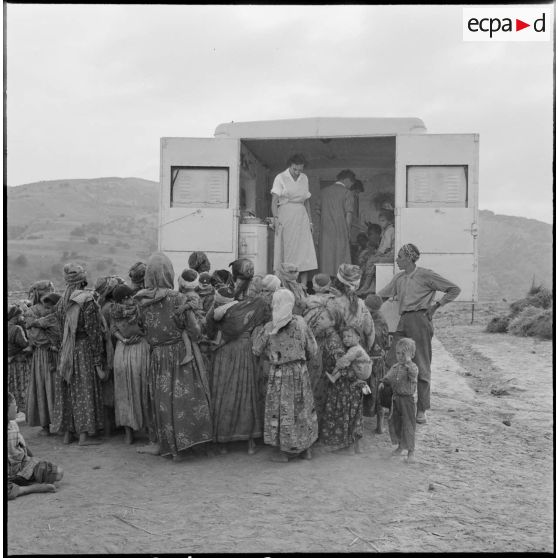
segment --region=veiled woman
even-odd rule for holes
[[[271,456],[272,461],[285,462],[298,455],[306,459],[312,459],[311,447],[318,437],[318,425],[313,396],[306,361],[315,356],[317,345],[311,330],[301,316],[293,315],[294,295],[286,289],[279,289],[273,294],[272,311],[272,319],[253,340],[253,352],[257,355],[265,353],[271,364],[269,376],[265,410],[264,435],[264,442],[276,448],[278,452]]]
[[[84,290],[87,284],[86,272],[80,264],[68,263],[63,268],[66,289],[57,306],[57,311],[63,334],[58,366],[59,398],[56,405],[54,424],[54,431],[64,432],[64,444],[70,443],[74,434],[79,435],[79,445],[90,445],[98,442],[89,438],[103,428],[103,406],[100,379],[105,377],[106,369],[104,337],[100,312],[91,292]]]
[[[186,301],[185,296],[174,289],[174,271],[170,258],[158,251],[149,258],[145,274],[145,288],[134,295],[139,304],[147,341],[152,349],[147,382],[152,411],[153,430],[156,435],[156,441],[152,438],[152,445],[137,449],[142,453],[172,455],[175,460],[181,460],[185,454],[179,453],[196,445],[212,440],[212,427],[210,409],[210,393],[202,357],[197,343],[200,327],[192,310],[180,310]],[[183,365],[186,349],[182,336],[184,330],[189,335],[194,359]]]
[[[305,286],[297,281],[299,274],[299,270],[296,264],[288,262],[282,262],[275,271],[275,273],[281,282],[281,286],[292,292],[295,298],[295,303],[293,311],[295,314],[302,315],[305,307],[306,297],[306,291]]]
[[[52,309],[47,309],[42,301],[43,297],[54,292],[53,282],[46,280],[35,281],[30,288],[29,295],[32,305],[25,313],[25,322],[29,343],[33,350],[30,365],[30,379],[28,387],[26,411],[26,421],[29,426],[42,426],[41,434],[50,434],[49,426],[52,421],[55,403],[55,387],[57,360],[58,354],[57,347],[53,347],[45,329],[38,327],[37,321],[51,313]]]
[[[221,443],[248,440],[248,454],[253,454],[255,450],[254,439],[262,436],[263,432],[258,402],[257,361],[252,353],[251,334],[255,327],[265,320],[267,313],[267,306],[264,300],[258,297],[241,301],[234,300],[234,292],[225,287],[216,291],[213,308],[206,315],[206,331],[209,338],[215,338],[219,333],[221,340],[213,354],[212,377],[212,395],[214,438],[216,442]],[[222,446],[222,452],[227,450]]]

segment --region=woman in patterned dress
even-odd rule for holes
[[[170,454],[177,462],[184,457],[183,451],[196,445],[212,441],[212,426],[210,410],[210,392],[202,357],[197,342],[201,330],[192,309],[181,310],[186,301],[185,296],[174,289],[174,271],[170,258],[158,251],[149,258],[144,279],[146,288],[138,292],[135,297],[139,304],[148,342],[151,347],[150,363],[147,381],[152,423],[151,442],[149,446],[138,448],[138,452],[165,456]],[[194,359],[185,364],[182,363],[186,354],[186,348],[182,338],[183,330],[189,334]]]
[[[27,390],[29,379],[29,343],[25,331],[22,327],[24,323],[23,313],[23,309],[16,305],[11,305],[8,310],[7,318],[8,322],[7,346],[8,360],[8,389],[13,394],[20,409],[25,409]]]
[[[74,434],[79,435],[79,445],[83,446],[98,443],[98,441],[90,438],[103,429],[103,407],[101,381],[106,375],[106,364],[101,314],[91,291],[83,290],[87,284],[86,271],[78,264],[69,263],[64,266],[65,291],[57,306],[57,311],[63,336],[59,358],[57,381],[59,385],[53,425],[54,431],[64,432],[64,444],[69,444]]]
[[[362,417],[363,397],[362,388],[345,376],[329,386],[325,407],[323,425],[321,431],[321,441],[332,449],[341,451],[342,453],[353,454],[359,449],[358,444],[363,434],[363,424]],[[355,291],[359,287],[361,276],[360,267],[349,264],[340,264],[336,278],[333,282],[335,288],[339,291],[337,296],[328,303],[337,308],[342,317],[341,326],[338,333],[346,326],[351,326],[359,333],[361,344],[368,353],[372,349],[375,335],[374,324],[371,316],[363,301],[356,296]]]
[[[38,326],[37,321],[51,313],[52,309],[47,309],[43,303],[43,297],[54,292],[54,284],[49,280],[36,281],[31,287],[29,295],[32,305],[25,313],[25,321],[30,345],[34,348],[30,364],[30,380],[28,388],[26,411],[26,421],[29,426],[41,426],[43,435],[50,434],[49,426],[54,413],[55,397],[55,385],[58,348],[52,345],[51,340],[44,329]]]
[[[270,368],[265,410],[264,433],[264,442],[277,448],[277,452],[272,457],[272,461],[285,462],[298,455],[306,459],[312,459],[311,447],[318,437],[318,424],[311,384],[306,362],[317,353],[317,344],[311,331],[302,317],[292,314],[295,298],[290,290],[280,289],[273,294],[273,318],[253,340],[253,352],[258,356],[265,353],[270,363]]]

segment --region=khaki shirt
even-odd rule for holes
[[[381,298],[397,297],[399,304],[399,313],[426,309],[433,304],[436,292],[440,291],[445,293],[440,301],[440,305],[444,305],[453,300],[460,294],[461,290],[458,286],[429,269],[417,267],[408,275],[403,271],[395,275],[388,285],[387,285],[377,293]]]

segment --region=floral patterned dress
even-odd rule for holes
[[[333,327],[332,327],[316,335],[318,350],[316,356],[308,361],[308,369],[310,376],[314,397],[314,401],[319,425],[321,431],[328,391],[330,382],[326,375],[326,372],[331,373],[335,366],[336,360],[339,356],[343,355],[345,351],[340,337]]]
[[[151,403],[153,419],[161,455],[176,455],[181,451],[198,444],[212,440],[212,427],[209,388],[202,357],[196,340],[199,333],[199,326],[192,311],[187,311],[179,315],[174,313],[186,302],[185,296],[175,290],[167,290],[164,296],[151,300],[147,299],[141,303],[141,312],[146,332],[146,338],[152,350],[147,380],[148,398]],[[182,331],[187,331],[191,340],[194,359],[186,364],[182,364],[186,351],[182,336]]]
[[[294,315],[290,322],[275,334],[271,336],[272,322],[267,323],[258,335],[254,337],[253,350],[256,355],[266,354],[270,364],[264,419],[264,443],[279,447],[281,451],[291,453],[300,453],[310,447],[318,439],[318,424],[311,384],[306,361],[314,357],[318,349],[316,341],[309,327],[301,316]]]
[[[75,342],[73,354],[73,370],[69,383],[57,371],[57,384],[53,425],[54,431],[63,432],[87,433],[93,435],[103,428],[103,411],[102,390],[95,366],[106,367],[104,360],[104,339],[101,327],[100,313],[96,302],[91,299],[83,303],[80,310],[75,335]],[[65,318],[63,313],[59,318],[62,326]]]

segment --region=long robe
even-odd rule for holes
[[[251,334],[255,327],[263,323],[268,315],[268,307],[265,301],[260,297],[240,302],[230,307],[220,321],[215,319],[215,309],[210,310],[206,318],[206,329],[209,337],[214,337],[220,330],[224,344],[214,351],[212,366],[212,398],[214,437],[215,441],[222,443],[260,437],[263,433],[261,420],[262,414],[260,406],[261,402],[258,392],[258,377],[259,371],[256,358],[252,352]]]
[[[352,192],[340,183],[337,182],[322,189],[319,203],[320,227],[319,254],[320,254],[319,267],[320,272],[332,276],[336,275],[340,264],[345,263],[351,264],[350,241],[350,231],[347,225],[345,214],[353,211],[354,205],[354,197]]]

